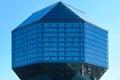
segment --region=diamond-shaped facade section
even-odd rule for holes
[[[21,80],[71,80],[76,79],[83,76],[87,79],[88,78],[92,80],[99,80],[100,78],[108,68],[108,31],[105,30],[98,26],[87,17],[86,14],[81,11],[76,9],[65,3],[61,2],[58,2],[34,13],[16,28],[12,31],[12,67],[15,72]],[[79,70],[80,74],[75,78],[76,74]]]

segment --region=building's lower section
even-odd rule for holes
[[[17,68],[13,68],[13,69],[18,76],[21,80],[77,80],[77,78],[80,79],[78,78],[83,78],[82,74],[83,75],[87,77],[82,80],[99,80],[99,79],[103,74],[105,71],[105,69],[101,67],[98,67],[86,64],[76,63],[38,63],[36,64],[30,65],[22,67]]]

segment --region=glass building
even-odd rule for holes
[[[100,27],[95,23],[88,18],[85,13],[75,8],[74,8],[67,4],[62,2],[58,2],[45,8],[34,13],[16,28],[12,31],[12,68],[21,80],[83,80],[99,80],[101,76],[105,73],[108,68],[108,31]]]

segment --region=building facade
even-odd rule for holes
[[[12,31],[12,68],[21,80],[81,80],[80,78],[84,79],[85,80],[99,80],[100,78],[105,72],[108,68],[108,31],[105,30],[100,27],[93,22],[86,16],[84,12],[81,11],[76,9],[65,3],[61,2],[58,2],[34,13],[16,28]]]

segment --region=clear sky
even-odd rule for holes
[[[60,0],[70,5],[83,11],[93,20],[99,24],[104,28],[108,30],[109,32],[109,69],[100,80],[120,80],[120,41],[120,0]],[[34,12],[43,8],[58,1],[59,0],[0,0],[0,80],[20,80],[12,70],[11,67],[11,30],[15,28],[29,16]]]

